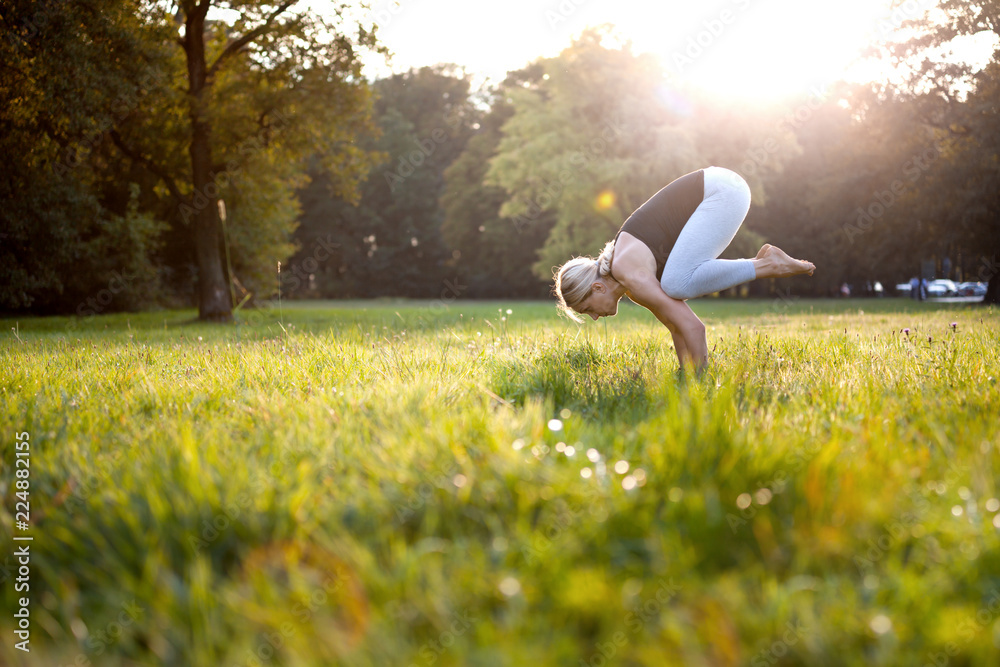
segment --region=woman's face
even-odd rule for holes
[[[598,281],[594,285],[590,295],[578,304],[575,309],[578,313],[590,316],[596,321],[600,316],[613,316],[617,314],[618,300],[607,286]]]

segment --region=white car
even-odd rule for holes
[[[985,296],[987,289],[987,284],[980,282],[965,282],[958,285],[958,293],[962,296]]]
[[[945,279],[938,279],[929,282],[927,289],[928,296],[937,297],[958,295],[958,287],[953,281]]]

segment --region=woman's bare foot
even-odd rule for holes
[[[812,262],[793,259],[779,248],[765,244],[762,248],[757,257],[751,260],[754,264],[757,278],[778,277],[784,277],[802,274],[812,275],[816,267]]]

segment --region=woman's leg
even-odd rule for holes
[[[733,171],[713,166],[705,169],[705,197],[685,225],[667,259],[661,279],[661,286],[668,295],[677,299],[688,299],[723,290],[754,280],[757,276],[753,260],[748,259],[728,260],[717,259],[734,238],[750,207],[750,190],[745,181]]]

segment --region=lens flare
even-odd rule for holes
[[[660,85],[655,88],[655,94],[658,100],[667,110],[676,115],[685,118],[691,116],[693,109],[692,104],[679,92],[666,85]]]
[[[605,191],[600,193],[596,201],[596,209],[603,211],[608,210],[613,207],[616,201],[616,198],[614,193],[610,191]]]

